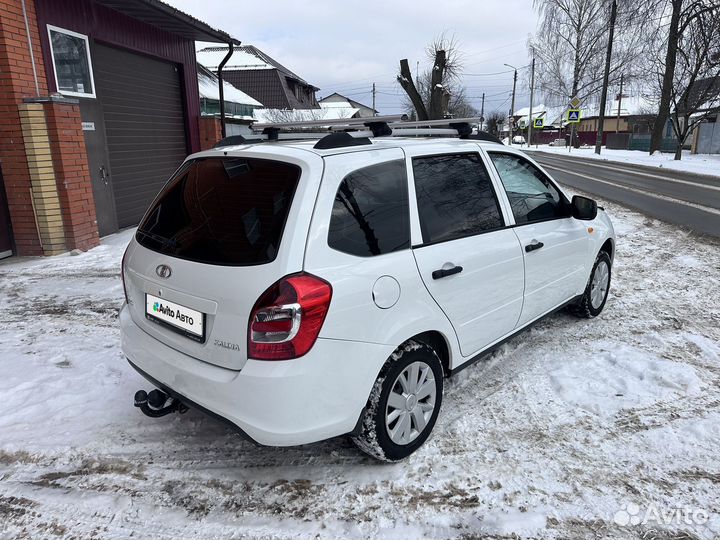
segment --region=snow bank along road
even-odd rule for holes
[[[532,151],[532,156],[560,181],[574,188],[636,208],[651,216],[677,224],[699,233],[720,237],[720,177],[705,176],[679,171],[571,156]]]
[[[720,534],[720,245],[603,201],[615,221],[619,235],[613,288],[604,314],[586,322],[561,312],[503,346],[498,352],[446,382],[446,395],[434,437],[416,454],[402,464],[379,464],[360,455],[343,439],[290,449],[263,448],[243,441],[218,422],[194,411],[153,421],[132,406],[133,391],[150,386],[129,368],[118,347],[117,311],[123,295],[117,267],[131,231],[106,239],[102,246],[79,256],[4,261],[0,271],[0,538],[337,538],[657,538],[717,538]]]

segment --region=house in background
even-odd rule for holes
[[[0,253],[26,255],[54,254],[77,248],[87,249],[99,244],[99,237],[138,223],[152,199],[189,152],[200,151],[200,101],[194,43],[199,40],[227,44],[239,41],[158,0],[0,0],[0,189],[0,233]]]
[[[720,154],[720,75],[697,80],[689,90],[688,102],[695,105],[697,110],[691,117],[693,121],[699,121],[690,136],[692,153],[711,154]]]
[[[226,119],[230,120],[237,119],[253,119],[253,110],[264,107],[261,103],[235,87],[226,81],[223,81],[223,89]],[[198,64],[198,85],[200,100],[200,112],[202,116],[220,116],[220,101],[218,77],[203,66]]]
[[[198,64],[198,85],[200,100],[200,112],[201,116],[200,133],[200,145],[202,150],[212,148],[222,137],[220,118],[220,106],[219,83],[218,77],[202,65]],[[261,103],[236,88],[227,81],[223,81],[223,95],[225,107],[226,136],[250,134],[248,126],[254,121],[254,111],[262,107]],[[212,122],[207,122],[214,119],[218,121]]]
[[[309,83],[252,45],[245,46],[235,46],[233,54],[223,69],[223,79],[263,104],[266,108],[283,110],[302,109],[319,109],[315,93],[320,89]],[[228,51],[228,46],[222,47],[204,47],[197,51],[197,61],[216,74],[219,66]]]
[[[607,103],[603,128],[604,132],[639,133],[650,133],[656,114],[657,105],[644,96],[638,96],[622,95]],[[599,105],[583,108],[581,114],[581,121],[577,128],[579,132],[597,132],[599,120]]]
[[[317,101],[322,109],[328,109],[336,108],[343,109],[357,109],[357,113],[353,117],[360,118],[378,116],[378,111],[373,108],[351,99],[338,93],[333,93]]]

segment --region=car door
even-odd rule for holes
[[[522,251],[517,237],[507,224],[496,193],[500,187],[495,185],[478,151],[423,155],[415,148],[406,149],[411,173],[411,198],[415,197],[416,225],[420,230],[421,242],[413,245],[413,253],[422,279],[427,289],[451,322],[458,339],[462,355],[467,357],[481,350],[512,331],[521,313],[524,275]]]
[[[522,326],[573,298],[586,278],[585,262],[589,246],[589,235],[585,225],[571,217],[570,203],[550,178],[524,156],[508,152],[488,150],[488,154],[496,170],[509,202],[515,223],[514,231],[522,246],[525,263],[525,287],[523,307],[518,325]]]

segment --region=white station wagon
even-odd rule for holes
[[[544,316],[564,307],[585,318],[601,313],[608,295],[615,244],[612,222],[591,198],[568,196],[537,163],[519,151],[488,140],[474,140],[460,124],[451,125],[461,138],[397,137],[398,133],[429,134],[413,125],[388,123],[377,117],[373,137],[364,132],[332,134],[311,139],[283,140],[273,127],[266,142],[225,145],[189,156],[150,206],[123,258],[122,272],[127,304],[121,309],[122,348],[133,367],[158,389],[135,394],[135,404],[151,417],[194,407],[224,420],[258,444],[278,446],[299,445],[348,434],[361,450],[381,460],[401,460],[419,448],[430,435],[441,407],[444,380]]]

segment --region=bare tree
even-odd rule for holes
[[[716,113],[720,108],[717,103],[720,98],[720,43],[716,40],[720,32],[720,3],[716,3],[713,9],[702,12],[691,18],[685,30],[679,38],[673,83],[670,89],[671,113],[672,126],[677,139],[675,159],[680,161],[682,154],[682,148],[693,129],[710,115]]]
[[[604,53],[607,43],[610,7],[606,0],[534,0],[534,5],[540,16],[540,23],[536,35],[529,40],[528,48],[537,61],[536,74],[537,88],[549,104],[566,105],[569,98],[575,96],[586,102],[594,100],[602,86]],[[612,63],[610,71],[610,81],[617,79],[623,70],[626,80],[632,79],[633,60],[643,52],[642,41],[636,30],[650,9],[646,3],[629,0],[618,2],[618,11]]]
[[[405,91],[418,120],[441,119],[447,114],[451,114],[451,106],[466,113],[471,106],[464,97],[464,92],[460,92],[459,77],[462,67],[462,56],[455,38],[444,33],[435,38],[426,49],[426,55],[433,64],[431,69],[423,72],[418,81],[414,81],[407,59],[401,59],[400,64],[400,73],[397,77],[397,81]],[[453,89],[456,94],[453,98]]]
[[[672,120],[673,129],[678,140],[675,159],[681,159],[683,145],[692,128],[703,119],[703,115],[695,116],[696,121],[691,122],[690,118],[705,103],[713,98],[713,89],[717,87],[713,79],[702,92],[695,91],[700,80],[718,78],[718,54],[717,34],[720,27],[720,2],[716,0],[667,0],[654,3],[669,13],[669,22],[658,23],[653,29],[655,42],[660,42],[665,50],[665,61],[655,60],[653,72],[658,79],[659,101],[658,115],[653,127],[650,148],[650,154],[661,149],[663,134],[668,118]]]
[[[494,111],[487,115],[485,121],[486,127],[486,131],[498,137],[500,130],[500,126],[506,121],[507,117],[506,115],[499,111]]]
[[[479,112],[470,102],[467,98],[465,88],[456,81],[449,81],[444,85],[449,99],[445,107],[446,114],[454,118],[464,118],[477,116]],[[430,71],[424,71],[418,76],[416,83],[416,88],[420,99],[423,105],[428,111],[431,98],[431,89],[432,87]],[[407,96],[403,103],[405,111],[411,116],[416,115],[417,111],[411,99]]]
[[[262,123],[276,123],[325,120],[331,118],[351,118],[358,113],[357,109],[349,108],[339,108],[330,110],[326,109],[257,109],[254,116]],[[332,110],[332,116],[329,114]]]

